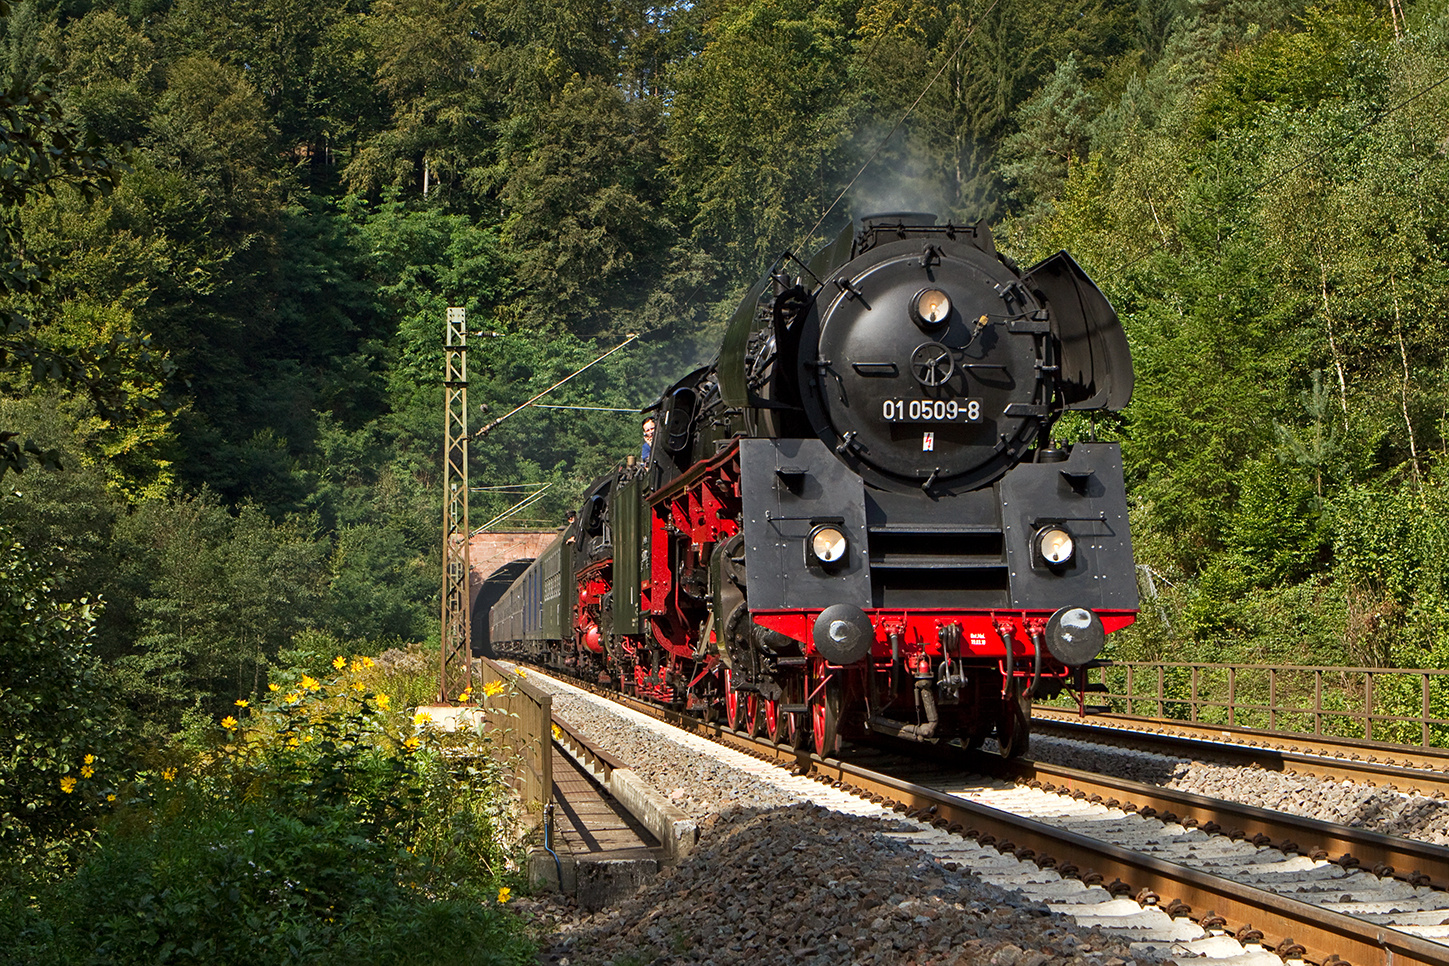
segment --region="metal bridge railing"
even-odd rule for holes
[[[486,693],[502,685],[490,698],[490,704],[507,720],[501,727],[509,733],[503,739],[491,744],[491,751],[512,768],[513,784],[524,805],[526,821],[535,826],[542,818],[545,806],[553,799],[552,756],[553,741],[551,695],[486,657],[479,662],[481,686]]]
[[[1438,748],[1449,747],[1449,670],[1223,664],[1122,661],[1089,670],[1087,704],[1117,713],[1282,732]]]

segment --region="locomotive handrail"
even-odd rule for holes
[[[721,450],[711,459],[702,461],[665,483],[649,494],[648,501],[651,505],[660,503],[683,491],[715,468],[727,463],[737,455],[739,447],[739,440],[732,440],[728,446]]]

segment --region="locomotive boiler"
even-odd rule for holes
[[[727,326],[717,360],[671,385],[647,411],[659,427],[647,461],[621,467],[592,484],[574,521],[514,583],[491,612],[490,638],[499,653],[526,657],[655,701],[827,754],[870,734],[920,742],[997,740],[1003,755],[1020,755],[1027,745],[1031,699],[1059,694],[1101,652],[1106,635],[1133,622],[1138,602],[1119,447],[1109,442],[1053,443],[1052,426],[1067,411],[1122,409],[1133,391],[1130,355],[1116,312],[1065,251],[1024,270],[999,253],[986,226],[938,225],[931,215],[889,214],[862,218],[805,263],[785,257],[750,290]]]

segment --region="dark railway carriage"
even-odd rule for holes
[[[510,587],[533,562],[528,558],[510,561],[485,579],[474,602],[475,613],[486,615],[505,595]],[[487,619],[480,619],[472,622],[471,652],[473,657],[494,656],[490,638],[490,628]]]
[[[930,215],[884,215],[864,219],[805,264],[784,261],[752,289],[727,328],[719,358],[670,387],[650,411],[659,424],[649,461],[621,468],[595,483],[573,523],[515,583],[492,612],[490,636],[499,652],[524,655],[607,682],[630,694],[696,711],[784,741],[810,740],[822,754],[838,749],[841,738],[880,734],[917,741],[997,739],[1007,756],[1025,750],[1031,697],[1057,694],[1101,651],[1106,634],[1132,623],[1137,605],[1120,451],[1114,443],[1052,444],[1051,426],[1067,410],[1120,410],[1132,393],[1132,370],[1125,338],[1109,302],[1065,252],[1023,271],[999,254],[986,227],[938,226]]]

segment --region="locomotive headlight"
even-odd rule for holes
[[[1040,560],[1048,567],[1063,567],[1071,561],[1075,550],[1073,538],[1062,526],[1052,525],[1043,528],[1037,532],[1035,539],[1035,549]]]
[[[922,290],[915,295],[911,304],[911,310],[914,321],[922,327],[936,327],[946,322],[951,312],[951,300],[942,290],[927,288]]]
[[[845,555],[847,548],[847,539],[842,530],[832,525],[820,525],[811,532],[809,539],[809,547],[813,556],[822,564],[833,564],[839,562]]]

